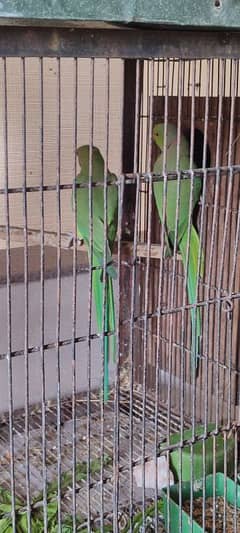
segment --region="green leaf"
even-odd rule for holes
[[[58,528],[57,517],[58,505],[57,500],[58,482],[56,479],[47,484],[47,503],[48,531],[51,533],[58,533]],[[12,496],[10,491],[0,487],[0,533],[12,533],[12,524],[11,517],[6,515],[11,513],[12,507]],[[43,506],[43,490],[33,498],[33,502],[31,508],[31,521],[32,533],[42,533],[44,529]],[[27,513],[25,510],[26,503],[19,498],[15,498],[16,518],[16,527],[17,533],[24,533],[28,531]],[[87,479],[87,461],[76,463],[76,482],[79,483]],[[61,474],[61,488],[62,496],[72,485],[72,469]],[[62,528],[62,533],[72,533],[73,529],[72,522],[72,516],[69,515],[63,519]],[[90,463],[90,473],[93,474],[99,473],[101,469],[101,458],[95,458]],[[85,520],[78,516],[77,519],[77,528],[80,528],[81,533],[85,533],[81,526],[84,526]],[[105,455],[103,461],[103,465],[105,466],[112,462],[112,457]],[[112,531],[112,526],[104,526],[104,532]],[[101,530],[95,529],[96,533]]]
[[[111,525],[107,525],[103,526],[103,532],[105,533],[112,532],[113,530],[113,526]],[[94,533],[101,533],[102,530],[99,528],[95,529],[90,530]],[[81,533],[85,532],[85,531],[87,532],[88,530],[82,530],[81,528]]]
[[[66,515],[63,519],[62,527],[62,531],[65,533],[72,533],[73,531],[73,519],[72,515]],[[81,531],[81,533],[83,533],[84,529],[82,527],[86,520],[87,519],[83,518],[78,514],[76,517],[76,522],[77,530]]]
[[[10,491],[0,487],[0,502],[8,504],[7,503],[11,505],[12,500],[12,496]]]
[[[43,533],[44,529],[44,524],[43,520],[37,518],[33,518],[31,523],[32,533]]]
[[[16,516],[16,527],[17,533],[28,533],[28,519],[27,514],[26,512],[22,514],[18,513]]]
[[[49,522],[48,523],[48,532],[51,533],[58,533],[59,530],[58,525],[58,520],[56,519],[54,519]],[[65,525],[62,521],[61,529],[61,533],[66,530],[64,528],[66,527],[69,528],[69,525],[65,526]],[[73,528],[72,528],[68,531],[72,532],[73,530]]]
[[[0,488],[0,504],[9,504],[11,507],[12,503],[12,495],[10,491],[1,487]],[[23,506],[23,503],[20,498],[16,497],[15,498],[15,505],[19,506]]]
[[[73,526],[68,525],[64,525],[63,523],[62,528],[62,533],[73,533]]]
[[[143,522],[142,511],[138,512],[140,513],[135,514],[132,521],[132,528],[134,532],[134,533],[138,533],[142,527],[143,526]],[[155,513],[155,503],[154,503],[150,505],[145,509],[145,519],[148,517],[154,517]],[[158,514],[163,513],[163,500],[159,499],[157,503]],[[129,520],[127,525],[122,531],[122,533],[128,533],[130,528],[130,520]]]
[[[4,515],[10,513],[12,508],[11,504],[5,503],[0,503],[0,515]]]
[[[100,472],[101,470],[101,463],[100,459],[97,458],[97,459],[92,460],[90,466],[90,470],[91,474],[95,474]],[[103,463],[104,465],[104,462]]]
[[[57,497],[58,487],[58,481],[56,480],[53,481],[47,484],[47,500],[49,501],[54,498]],[[42,500],[43,498],[43,492],[42,494]]]
[[[87,461],[76,463],[76,482],[79,483],[87,479]],[[62,473],[61,476],[61,492],[64,493],[68,488],[72,486],[72,469]],[[50,502],[57,497],[58,485],[58,481],[55,479],[47,484],[47,498],[48,502]],[[99,473],[101,469],[101,461],[98,457],[90,462],[90,470],[91,474]],[[43,491],[42,491],[33,498],[33,504],[43,501]],[[103,465],[105,466],[112,462],[112,458],[106,454],[104,457]]]
[[[50,521],[52,518],[57,516],[58,510],[58,504],[56,500],[55,502],[49,503],[48,502],[47,508],[47,512],[48,520]]]
[[[12,522],[11,518],[7,517],[8,518],[4,518],[0,519],[0,533],[12,533],[13,529],[12,526]]]

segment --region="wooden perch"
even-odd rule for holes
[[[162,248],[160,244],[151,244],[150,249],[149,257],[152,259],[160,259],[162,256]],[[148,256],[148,244],[146,243],[138,243],[137,246],[137,251],[136,253],[137,257],[147,258]],[[131,255],[133,254],[133,242],[123,241],[121,244],[124,249],[124,253]],[[115,243],[115,245],[114,252],[117,253],[117,243]],[[179,259],[180,255],[181,254],[177,254],[177,259]]]
[[[10,238],[12,242],[19,243],[25,243],[25,233],[23,227],[10,226]],[[28,245],[41,244],[41,231],[34,229],[29,229],[28,227],[27,231]],[[58,243],[58,237],[57,232],[44,231],[44,243],[45,245],[57,247]],[[68,233],[61,233],[61,248],[68,249],[72,247],[73,243],[73,238],[72,234]],[[6,226],[0,225],[0,239],[6,240]],[[78,246],[81,246],[82,241],[79,240]]]
[[[25,244],[25,233],[23,228],[14,226],[10,226],[10,238],[12,242]],[[41,244],[41,231],[34,229],[27,229],[27,235],[28,245]],[[56,232],[44,231],[44,244],[48,246],[58,247],[58,236]],[[72,249],[74,240],[72,234],[68,233],[61,233],[60,246],[64,249]],[[149,257],[152,259],[160,259],[161,257],[162,248],[160,244],[151,244]],[[137,257],[148,258],[148,247],[147,243],[137,243]],[[133,255],[133,242],[124,241],[120,244],[126,255]],[[83,252],[87,251],[86,247],[81,239],[77,239],[77,249]],[[6,241],[6,227],[0,224],[0,239]],[[114,257],[117,253],[118,245],[116,241],[114,248]],[[181,255],[177,254],[177,259],[179,259]]]

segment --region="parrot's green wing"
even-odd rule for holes
[[[104,186],[96,186],[91,189],[92,199],[92,205],[91,222],[89,215],[89,191],[87,187],[81,188],[77,187],[77,227],[78,233],[84,241],[88,248],[89,258],[92,254],[92,282],[96,311],[96,316],[98,331],[102,332],[103,324],[104,292],[103,273],[105,248],[106,246],[106,267],[105,306],[104,369],[104,399],[108,399],[109,389],[109,378],[108,373],[109,351],[111,350],[113,359],[115,360],[115,336],[113,336],[115,329],[115,321],[114,298],[112,280],[116,278],[117,274],[112,262],[112,251],[117,229],[117,221],[118,199],[117,186],[113,184],[107,186],[107,227],[105,233],[104,226]],[[104,182],[104,177],[102,159],[100,152],[96,149],[93,150],[93,182]],[[85,159],[82,155],[81,164],[82,168],[80,173],[76,179],[76,183],[83,183],[87,184],[89,179],[86,170],[88,159],[88,151]],[[107,181],[116,181],[116,175],[108,173]],[[92,250],[90,250],[90,239],[91,233],[90,226],[92,229]]]
[[[198,268],[199,255],[201,255],[200,262],[200,275],[203,276],[204,262],[202,251],[200,249],[199,235],[192,224],[189,232],[189,209],[193,210],[200,197],[202,184],[200,177],[194,175],[193,180],[192,199],[191,196],[191,177],[181,176],[180,180],[172,179],[167,181],[167,188],[165,203],[166,207],[165,218],[165,227],[167,247],[167,251],[173,248],[176,238],[177,247],[181,254],[185,270],[187,274],[187,283],[189,303],[194,305],[197,300]],[[192,368],[196,370],[200,346],[201,324],[200,311],[193,308],[191,312],[192,326]],[[164,202],[164,181],[154,182],[153,188],[158,212],[161,220],[163,220]],[[188,147],[186,140],[182,137],[180,144],[180,155],[178,168],[182,171],[190,169],[190,163]],[[172,136],[173,140],[169,145],[167,152],[167,172],[176,172],[177,149],[173,134]],[[163,158],[161,154],[155,162],[153,170],[155,174],[162,174]],[[175,235],[176,231],[176,217],[178,211],[177,235]],[[189,243],[189,252],[187,252],[188,248]]]
[[[166,226],[171,243],[173,244],[175,235],[177,207],[178,204],[178,215],[177,238],[177,242],[180,240],[188,225],[191,188],[191,180],[186,178],[181,177],[178,184],[178,179],[172,179],[167,181],[166,217]],[[156,203],[161,220],[163,219],[164,197],[164,184],[162,180],[158,182],[154,182],[154,190]],[[201,178],[194,176],[194,181],[192,199],[192,209],[194,208],[200,197],[202,185]],[[162,174],[162,157],[158,157],[154,165],[153,170],[155,174]],[[185,170],[189,168],[189,158],[183,156],[180,160],[179,166],[181,170]],[[176,164],[170,164],[169,160],[168,168],[168,172],[176,170]]]

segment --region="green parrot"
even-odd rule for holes
[[[200,247],[199,237],[195,227],[191,224],[189,244],[189,254],[187,254],[188,236],[189,207],[191,192],[191,179],[185,178],[180,180],[178,221],[177,232],[177,246],[183,261],[185,272],[187,271],[187,286],[189,303],[194,304],[197,299],[197,291],[198,259],[201,252]],[[173,250],[175,235],[176,215],[178,191],[178,183],[176,179],[167,181],[166,213],[165,215],[166,237],[166,255],[171,257]],[[191,346],[192,368],[193,372],[197,371],[200,350],[201,322],[200,310],[197,308],[191,310],[192,338]],[[176,171],[177,165],[177,130],[176,126],[172,124],[168,124],[167,132],[166,161],[166,172]],[[163,168],[164,123],[160,123],[155,125],[153,129],[153,139],[160,150],[160,154],[156,159],[153,170],[155,174],[162,174]],[[183,134],[180,138],[179,157],[179,170],[189,170],[190,166],[189,143]],[[164,191],[164,183],[162,181],[153,183],[154,194],[160,219],[163,220],[163,211],[164,203],[163,199]],[[200,177],[194,175],[192,198],[192,209],[194,208],[200,197],[202,185],[202,181]],[[201,253],[200,274],[203,278],[204,261]],[[197,168],[194,164],[192,168]]]
[[[96,186],[92,188],[92,265],[93,269],[92,276],[92,284],[96,310],[96,316],[98,331],[102,333],[103,321],[104,287],[103,280],[104,252],[105,248],[104,233],[104,160],[99,149],[94,146],[92,148],[92,182],[101,182],[103,186]],[[107,186],[107,232],[106,255],[106,288],[105,333],[115,332],[115,320],[114,297],[112,280],[117,278],[117,274],[112,261],[112,251],[117,229],[118,207],[118,195],[117,186],[112,184]],[[89,260],[90,258],[90,241],[89,218],[89,188],[76,188],[77,233],[84,241],[88,249]],[[111,335],[109,336],[105,335],[104,340],[104,401],[108,400],[109,392],[109,372],[108,365],[110,352],[114,361],[115,359],[115,336]],[[77,152],[80,168],[80,172],[76,178],[76,184],[89,183],[89,165],[90,147],[87,145],[78,147]],[[107,176],[107,181],[115,182],[116,176],[108,171]]]

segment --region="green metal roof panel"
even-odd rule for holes
[[[198,1],[184,0],[91,0],[0,0],[0,24],[18,24],[16,25],[37,24],[42,25],[59,23],[64,24],[89,23],[94,26],[95,22],[116,24],[158,24],[162,26],[170,25],[175,26],[210,28],[240,28],[240,0],[202,0]]]

